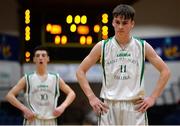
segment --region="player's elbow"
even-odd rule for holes
[[[76,71],[76,76],[77,80],[80,80],[82,77],[84,73],[84,71],[79,67]]]
[[[9,101],[10,101],[11,97],[13,96],[11,92],[8,92],[6,96],[5,97],[6,100]]]
[[[80,71],[79,68],[76,70],[76,78],[78,79]]]
[[[168,79],[171,77],[171,72],[169,68],[168,68],[166,72]]]
[[[163,71],[165,78],[167,78],[168,81],[169,79],[171,75],[171,74],[170,70],[167,66]]]
[[[68,97],[70,100],[70,104],[75,100],[76,96],[75,92],[72,90],[68,93]]]
[[[71,94],[73,101],[76,97],[76,95],[74,91],[72,91]]]

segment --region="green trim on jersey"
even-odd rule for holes
[[[144,68],[145,64],[144,53],[144,40],[140,40],[142,45],[142,54],[143,58],[142,63],[141,73],[140,84],[141,85],[144,74]]]
[[[148,119],[147,112],[145,112],[145,125],[148,126]]]
[[[58,75],[55,73],[50,72],[49,74],[55,75],[56,79],[56,85],[55,89],[56,87],[55,94],[55,98],[57,96],[58,92],[57,88],[58,90]]]
[[[105,46],[112,38],[113,37],[108,38],[110,39],[104,40],[103,47],[102,60],[103,74],[104,74],[105,84],[106,86],[106,78],[105,74],[106,76],[105,65]]]
[[[144,40],[141,39],[137,37],[133,37],[136,39],[141,43],[142,47],[142,59],[143,57],[142,62],[141,72],[140,81],[140,87],[141,85],[144,74],[145,60],[145,53],[144,48],[145,48],[144,44]]]
[[[28,119],[24,118],[23,123],[23,125],[26,125],[27,124],[27,120]]]
[[[30,98],[29,99],[30,87],[29,76],[35,73],[33,72],[26,74],[27,84],[25,84],[29,87],[25,89],[28,91],[26,91],[28,96],[27,95],[28,99],[27,97],[27,103],[32,110],[34,111],[33,107],[31,105],[29,100]]]
[[[50,72],[49,74],[55,75],[56,77],[56,81],[55,94],[54,100],[56,101],[58,97],[60,94],[59,89],[60,91],[59,86],[59,79],[58,81],[59,78],[57,74],[58,73],[54,73]],[[57,107],[56,104],[55,107]]]

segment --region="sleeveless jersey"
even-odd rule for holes
[[[43,81],[41,80],[40,79],[36,73],[37,72],[32,72],[34,73],[26,74],[25,73],[26,83],[26,87],[25,98],[27,105],[31,111],[33,111],[36,115],[37,118],[42,119],[50,119],[57,118],[53,116],[53,112],[57,105],[57,101],[59,96],[59,78],[60,78],[58,74],[48,73],[47,79]]]
[[[144,92],[144,65],[145,61],[144,44],[145,41],[132,37],[126,48],[122,49],[118,44],[115,38],[116,37],[113,37],[106,40],[102,40],[101,57],[101,62],[103,69],[103,82],[101,91],[100,96],[101,97],[105,99],[114,100],[133,100],[141,98],[139,97],[144,97],[145,93]]]

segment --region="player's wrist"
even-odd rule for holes
[[[92,93],[91,93],[87,95],[88,99],[90,100],[94,98],[95,97],[97,97]]]
[[[27,109],[25,106],[21,106],[20,109],[23,113],[25,113]]]
[[[155,102],[157,98],[156,96],[155,96],[150,96],[150,98],[154,100]]]

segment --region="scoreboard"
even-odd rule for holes
[[[27,7],[23,9],[21,13],[23,17],[21,21],[22,21],[23,25],[22,32],[22,45],[23,55],[22,62],[32,62],[32,57],[33,49],[38,45],[43,45],[48,47],[50,53],[51,61],[54,62],[80,62],[90,51],[95,44],[99,41],[103,39],[107,39],[113,35],[114,31],[112,27],[112,15],[111,13],[112,9],[104,9],[106,8],[97,9],[89,8],[88,6],[81,8],[63,8],[55,9],[47,11],[40,10],[38,11]]]
[[[43,29],[43,34],[42,38],[44,42],[49,45],[55,44],[56,46],[67,47],[79,47],[92,46],[97,42],[102,39],[107,39],[109,34],[108,32],[109,30],[109,22],[110,17],[108,16],[111,15],[107,12],[102,12],[98,13],[98,15],[94,12],[89,11],[85,12],[76,11],[72,11],[64,13],[52,14],[44,14],[43,17],[43,24],[42,31]]]

